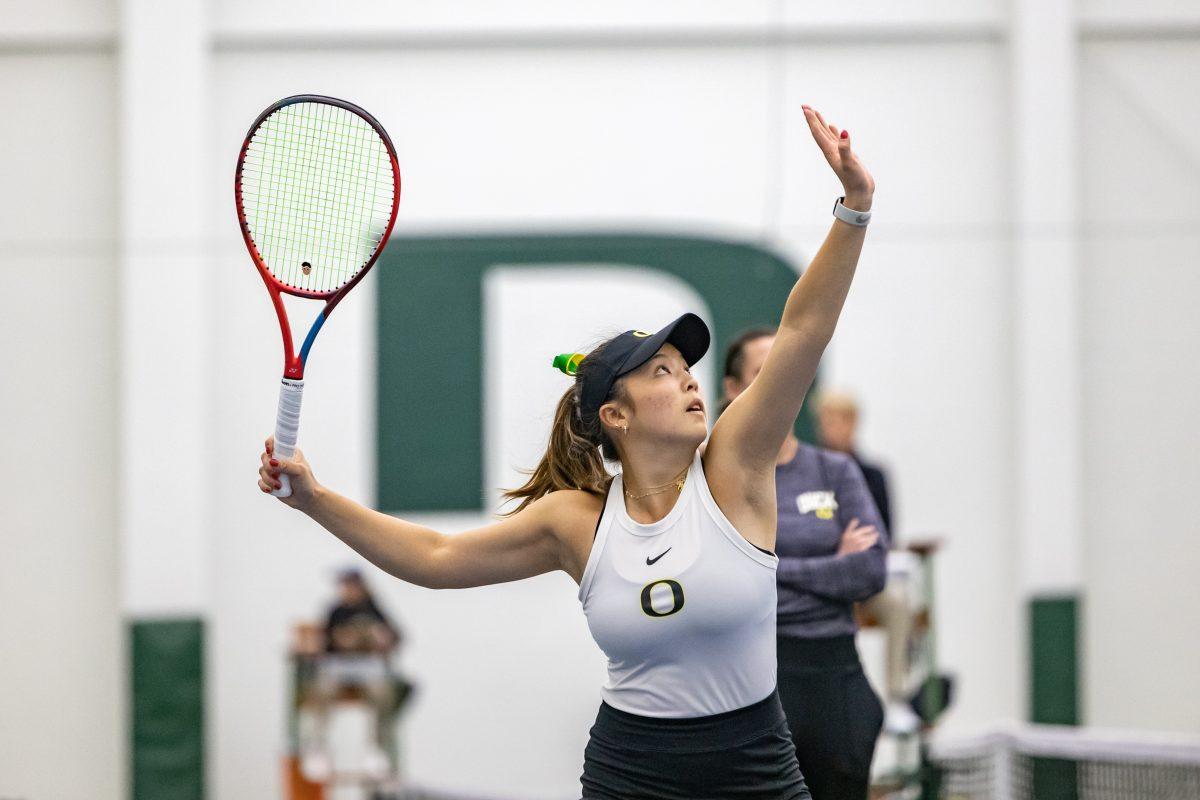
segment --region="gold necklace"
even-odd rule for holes
[[[670,482],[660,486],[652,487],[647,491],[641,494],[634,494],[627,488],[624,489],[624,493],[628,499],[634,500],[657,494],[664,492],[673,487],[679,492],[681,492],[686,482],[686,476],[690,466],[682,471],[678,476]]]

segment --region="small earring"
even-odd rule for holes
[[[627,435],[628,431],[628,427],[629,426],[626,425],[622,426],[623,431],[623,435]]]

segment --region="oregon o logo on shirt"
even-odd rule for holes
[[[682,587],[677,581],[670,579],[659,579],[646,585],[641,592],[641,609],[649,616],[658,618],[672,615],[680,611],[684,605],[684,595]]]

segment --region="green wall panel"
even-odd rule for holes
[[[1078,636],[1079,600],[1073,596],[1035,597],[1030,602],[1030,720],[1038,724],[1079,725],[1079,669]],[[1032,774],[1034,796],[1040,800],[1076,800],[1078,793],[1076,762],[1053,759],[1033,759]]]
[[[1079,725],[1078,692],[1078,599],[1070,596],[1033,598],[1030,602],[1030,681],[1030,721],[1037,723],[1068,725]]]
[[[134,800],[201,800],[204,796],[204,625],[198,618],[135,621],[130,624],[131,709],[131,795]]]

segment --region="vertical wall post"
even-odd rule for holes
[[[204,795],[204,612],[207,600],[206,510],[209,498],[205,452],[207,419],[206,274],[212,263],[203,241],[208,140],[208,20],[205,0],[121,0],[118,129],[120,133],[120,416],[119,517],[122,575],[122,608],[127,620],[132,798],[198,800]]]

